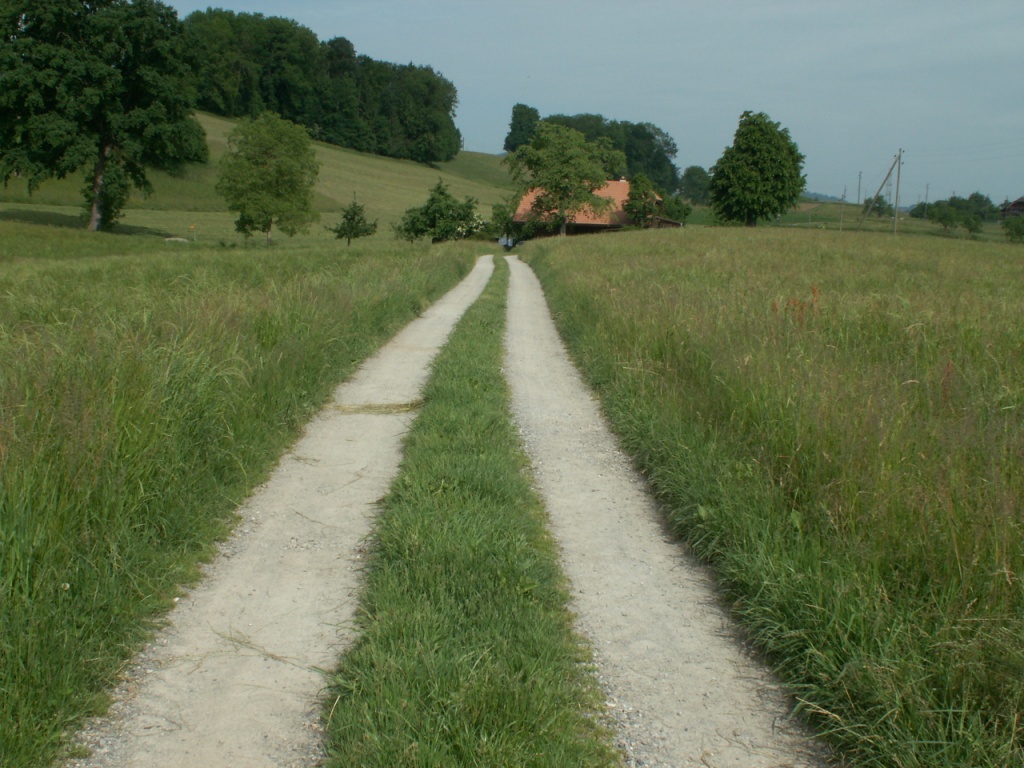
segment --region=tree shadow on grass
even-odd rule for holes
[[[85,223],[82,217],[53,211],[35,210],[23,208],[15,208],[0,211],[0,221],[7,221],[72,229],[85,230]],[[148,227],[118,224],[108,234],[121,235],[160,236],[164,238],[173,236],[172,233]]]

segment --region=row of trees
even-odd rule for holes
[[[289,20],[215,10],[194,13],[182,24],[175,10],[157,0],[91,0],[87,3],[70,3],[65,0],[8,0],[0,6],[0,181],[22,178],[32,192],[45,180],[85,172],[84,193],[90,229],[108,229],[116,223],[133,187],[148,194],[147,169],[180,170],[188,163],[207,161],[205,136],[193,113],[197,105],[223,115],[254,117],[268,111],[308,127],[311,136],[361,150],[428,163],[453,158],[462,144],[453,119],[457,98],[454,86],[428,67],[399,66],[356,55],[351,43],[339,37],[321,45],[311,31]]]
[[[226,199],[229,209],[237,213],[236,230],[248,238],[258,232],[265,234],[269,243],[275,226],[289,236],[307,230],[320,216],[313,208],[313,192],[319,168],[309,134],[304,127],[268,111],[254,119],[243,119],[228,136],[228,150],[222,161],[217,189]],[[407,210],[399,224],[394,227],[396,236],[411,241],[426,237],[434,241],[462,239],[471,236],[482,228],[483,222],[476,212],[476,202],[473,198],[457,201],[440,179],[424,205]],[[354,199],[343,211],[340,222],[328,230],[351,245],[351,240],[375,234],[378,222],[367,220],[365,207]]]
[[[710,204],[721,219],[754,225],[758,219],[775,217],[796,203],[805,186],[802,171],[803,157],[786,130],[763,113],[744,112],[733,141],[710,173],[699,166],[689,166],[681,176],[672,161],[677,156],[677,145],[668,134],[653,124],[609,120],[600,115],[582,114],[573,116],[555,115],[542,119],[536,109],[523,104],[515,104],[504,146],[510,154],[512,172],[523,176],[524,161],[536,152],[534,145],[544,146],[554,134],[544,131],[544,126],[553,125],[575,130],[588,142],[605,152],[615,149],[623,161],[618,168],[605,168],[607,179],[622,171],[635,183],[641,179],[648,181],[685,217],[682,199],[697,204]],[[568,183],[570,176],[564,176],[561,183]],[[549,179],[550,184],[559,183],[559,179]],[[673,200],[677,194],[682,200]]]
[[[628,165],[628,157],[607,135],[589,139],[585,133],[555,120],[537,121],[528,132],[523,129],[537,112],[517,104],[510,129],[508,147],[529,134],[529,139],[507,155],[505,160],[522,194],[531,189],[537,192],[532,203],[532,220],[554,226],[564,235],[569,221],[581,211],[600,213],[611,203],[596,193],[608,179],[617,178]],[[774,218],[795,205],[804,188],[803,157],[787,131],[763,113],[747,112],[742,115],[731,147],[727,147],[710,174],[695,166],[688,174],[722,221],[737,221],[753,227],[759,219]],[[657,183],[643,172],[631,174],[631,193],[625,209],[630,218],[642,226],[652,221],[657,209]],[[679,196],[666,196],[663,214],[684,220],[690,209]]]
[[[289,19],[215,9],[193,12],[183,21],[196,64],[200,108],[228,117],[254,116],[269,110],[306,127],[315,139],[366,152],[427,163],[451,160],[461,148],[461,135],[454,123],[457,95],[456,86],[429,67],[391,64],[357,54],[351,42],[340,37],[321,43],[313,31]]]
[[[983,223],[999,220],[1000,209],[994,205],[989,197],[979,192],[974,192],[966,198],[955,196],[929,203],[919,203],[912,208],[909,215],[914,218],[926,219],[938,223],[945,230],[955,229],[961,227],[970,234],[976,234],[981,231]]]
[[[625,162],[622,171],[631,178],[642,173],[664,194],[676,194],[680,181],[679,173],[673,161],[679,151],[671,136],[653,124],[610,120],[600,115],[590,114],[568,115],[553,115],[542,119],[537,109],[518,103],[513,108],[509,131],[504,142],[504,151],[513,153],[532,140],[541,123],[554,124],[577,130],[589,142],[606,141],[610,147],[622,153]]]

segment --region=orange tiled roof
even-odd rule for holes
[[[597,215],[587,209],[579,213],[569,221],[578,225],[609,226],[624,226],[629,222],[622,205],[627,201],[630,188],[630,184],[626,179],[605,182],[604,186],[596,190],[595,194],[613,201],[613,205],[605,211]],[[531,213],[533,203],[540,190],[534,189],[526,193],[520,202],[514,217],[514,221],[521,223],[527,220]]]

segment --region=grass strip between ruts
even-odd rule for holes
[[[488,289],[467,313],[435,363],[421,413],[407,437],[402,468],[383,504],[371,543],[371,556],[359,612],[361,639],[341,661],[333,680],[327,719],[332,766],[613,765],[618,761],[599,719],[600,693],[588,668],[588,650],[573,631],[564,577],[557,562],[557,548],[545,528],[545,514],[531,484],[509,409],[508,392],[501,370],[508,266],[500,259]]]

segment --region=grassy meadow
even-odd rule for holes
[[[862,208],[852,203],[824,202],[802,202],[772,225],[784,227],[883,233],[893,233],[894,225],[898,234],[919,235],[945,239],[967,239],[981,242],[1006,243],[1005,232],[997,221],[983,224],[981,232],[970,236],[962,227],[945,230],[935,222],[910,217],[907,213],[901,212],[898,223],[889,217],[868,216],[861,222]]]
[[[62,751],[64,738],[86,715],[101,712],[118,671],[183,584],[197,576],[196,563],[212,554],[212,542],[230,528],[234,507],[265,475],[337,383],[392,334],[467,273],[478,248],[389,242],[297,248],[190,249],[169,256],[162,240],[134,235],[105,235],[10,223],[0,225],[19,246],[19,254],[0,259],[0,691],[0,765],[43,766]]]
[[[977,240],[945,236],[929,223],[903,219],[896,239],[890,221],[870,221],[857,233],[854,207],[825,204],[801,207],[771,227],[632,232],[526,243],[521,254],[540,275],[563,336],[676,529],[716,570],[739,619],[794,692],[799,706],[853,765],[909,767],[1024,765],[1024,252],[990,231]],[[232,523],[232,513],[341,379],[388,337],[466,273],[481,245],[400,244],[389,228],[442,177],[455,195],[477,197],[484,217],[510,188],[498,158],[464,153],[438,169],[317,145],[322,166],[315,196],[324,226],[334,224],[354,193],[381,229],[349,248],[318,224],[306,235],[246,244],[213,188],[232,122],[202,115],[214,162],[174,177],[154,173],[155,195],[132,200],[115,234],[84,232],[79,178],[47,183],[32,198],[12,184],[0,199],[0,765],[36,766],[57,758],[82,717],[102,710],[116,673]],[[546,764],[531,740],[570,765],[609,762],[598,725],[575,717],[595,696],[579,671],[586,655],[567,630],[562,582],[508,422],[497,360],[503,270],[439,359],[421,423],[409,437],[404,472],[383,505],[361,615],[365,638],[332,677],[331,747],[337,764],[413,764],[429,752],[439,762]],[[482,618],[449,636],[445,612]],[[413,632],[406,657],[389,655]],[[423,754],[400,753],[413,739]]]
[[[737,615],[797,696],[799,706],[853,764],[875,766],[1003,766],[1024,764],[1024,384],[1024,255],[1019,247],[923,237],[770,229],[690,229],[529,243],[521,252],[541,278],[566,343],[596,390],[615,429],[652,484],[675,528],[701,557],[714,564]]]
[[[196,565],[231,526],[233,508],[263,477],[336,385],[383,342],[468,272],[480,245],[412,245],[395,240],[388,225],[412,205],[420,205],[440,176],[457,195],[475,195],[483,206],[499,200],[509,182],[497,158],[467,154],[438,169],[317,145],[322,166],[315,199],[326,226],[354,194],[381,223],[378,234],[347,247],[318,224],[306,235],[245,243],[214,187],[232,122],[201,114],[213,163],[189,168],[180,178],[154,172],[155,195],[134,197],[114,233],[85,232],[79,178],[48,182],[31,197],[15,184],[0,192],[0,687],[0,765],[44,766],[64,749],[64,740],[85,715],[101,712],[118,670],[153,626],[181,584],[197,577]],[[189,242],[165,242],[173,234]]]
[[[758,228],[779,228],[825,230],[870,233],[893,233],[894,223],[890,217],[868,216],[861,223],[862,207],[850,202],[845,203],[826,201],[803,201],[774,221],[761,221]],[[994,243],[1006,243],[1005,233],[998,222],[985,223],[977,235],[971,236],[962,228],[946,230],[934,222],[912,218],[907,213],[901,213],[897,228],[897,234],[918,235],[944,239],[962,239]],[[705,206],[695,206],[686,222],[687,226],[716,225],[715,215],[711,209]]]

